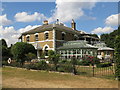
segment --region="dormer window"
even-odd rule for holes
[[[31,41],[30,40],[30,36],[27,36],[26,39],[27,42]]]
[[[75,41],[76,39],[77,41],[78,37],[75,33],[74,38]]]
[[[36,34],[35,37],[35,41],[38,41],[38,34]]]

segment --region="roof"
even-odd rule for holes
[[[94,46],[98,48],[98,50],[115,50],[113,48],[107,47],[105,43],[102,42],[101,44],[101,42],[94,45]]]
[[[76,30],[72,30],[74,29],[67,27],[63,25],[53,24],[49,24],[47,25],[43,25],[29,31],[22,33],[22,35],[31,34],[42,32],[48,30],[46,31],[53,30],[53,28],[56,30],[61,30],[66,32],[70,32],[71,33],[72,32],[80,34],[81,33]]]
[[[97,48],[89,44],[86,43],[88,42],[81,40],[77,40],[79,41],[69,41],[63,44],[63,46],[56,48],[59,49],[77,49],[81,48],[88,49],[97,49]]]
[[[102,48],[98,48],[98,50],[107,50],[114,51],[114,49],[113,48],[105,47],[100,47]]]

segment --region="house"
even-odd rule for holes
[[[19,38],[22,42],[26,42],[32,44],[36,49],[38,54],[37,54],[39,59],[40,57],[44,52],[46,59],[48,56],[48,50],[52,50],[56,51],[57,49],[58,48],[62,46],[64,47],[64,44],[62,43],[65,43],[69,41],[83,40],[88,42],[90,44],[94,44],[99,41],[99,38],[95,37],[90,34],[86,33],[82,31],[76,30],[76,24],[74,20],[72,20],[71,24],[71,28],[66,26],[62,23],[61,24],[57,18],[57,21],[55,23],[51,24],[46,20],[43,22],[43,25],[29,31],[22,33],[22,34]],[[82,41],[81,43],[83,43]]]
[[[106,61],[104,60],[109,60],[109,61],[113,60],[114,56],[114,49],[106,46],[106,44],[102,42],[100,42],[93,45],[97,48],[99,49],[97,49],[98,53],[97,57],[100,59]]]
[[[58,48],[57,47],[57,51],[61,56],[61,58],[68,59],[69,59],[74,56],[78,59],[80,59],[87,55],[90,56],[97,57],[97,49],[99,49],[89,44],[85,41],[81,40],[80,41],[78,40],[74,41],[69,41],[63,44],[63,46],[62,46]]]

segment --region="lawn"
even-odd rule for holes
[[[118,82],[115,80],[99,78],[91,77],[87,77],[79,75],[74,75],[69,73],[67,74],[58,73],[54,72],[42,71],[29,70],[17,68],[5,67],[2,70],[2,78],[3,76],[2,80],[3,80],[2,82],[3,88],[118,88]]]

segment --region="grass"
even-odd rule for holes
[[[3,87],[6,88],[118,88],[118,82],[114,80],[104,79],[102,78],[88,77],[78,75],[68,74],[63,74],[54,72],[42,71],[34,71],[23,69],[17,68],[5,67],[2,69],[3,83]]]

